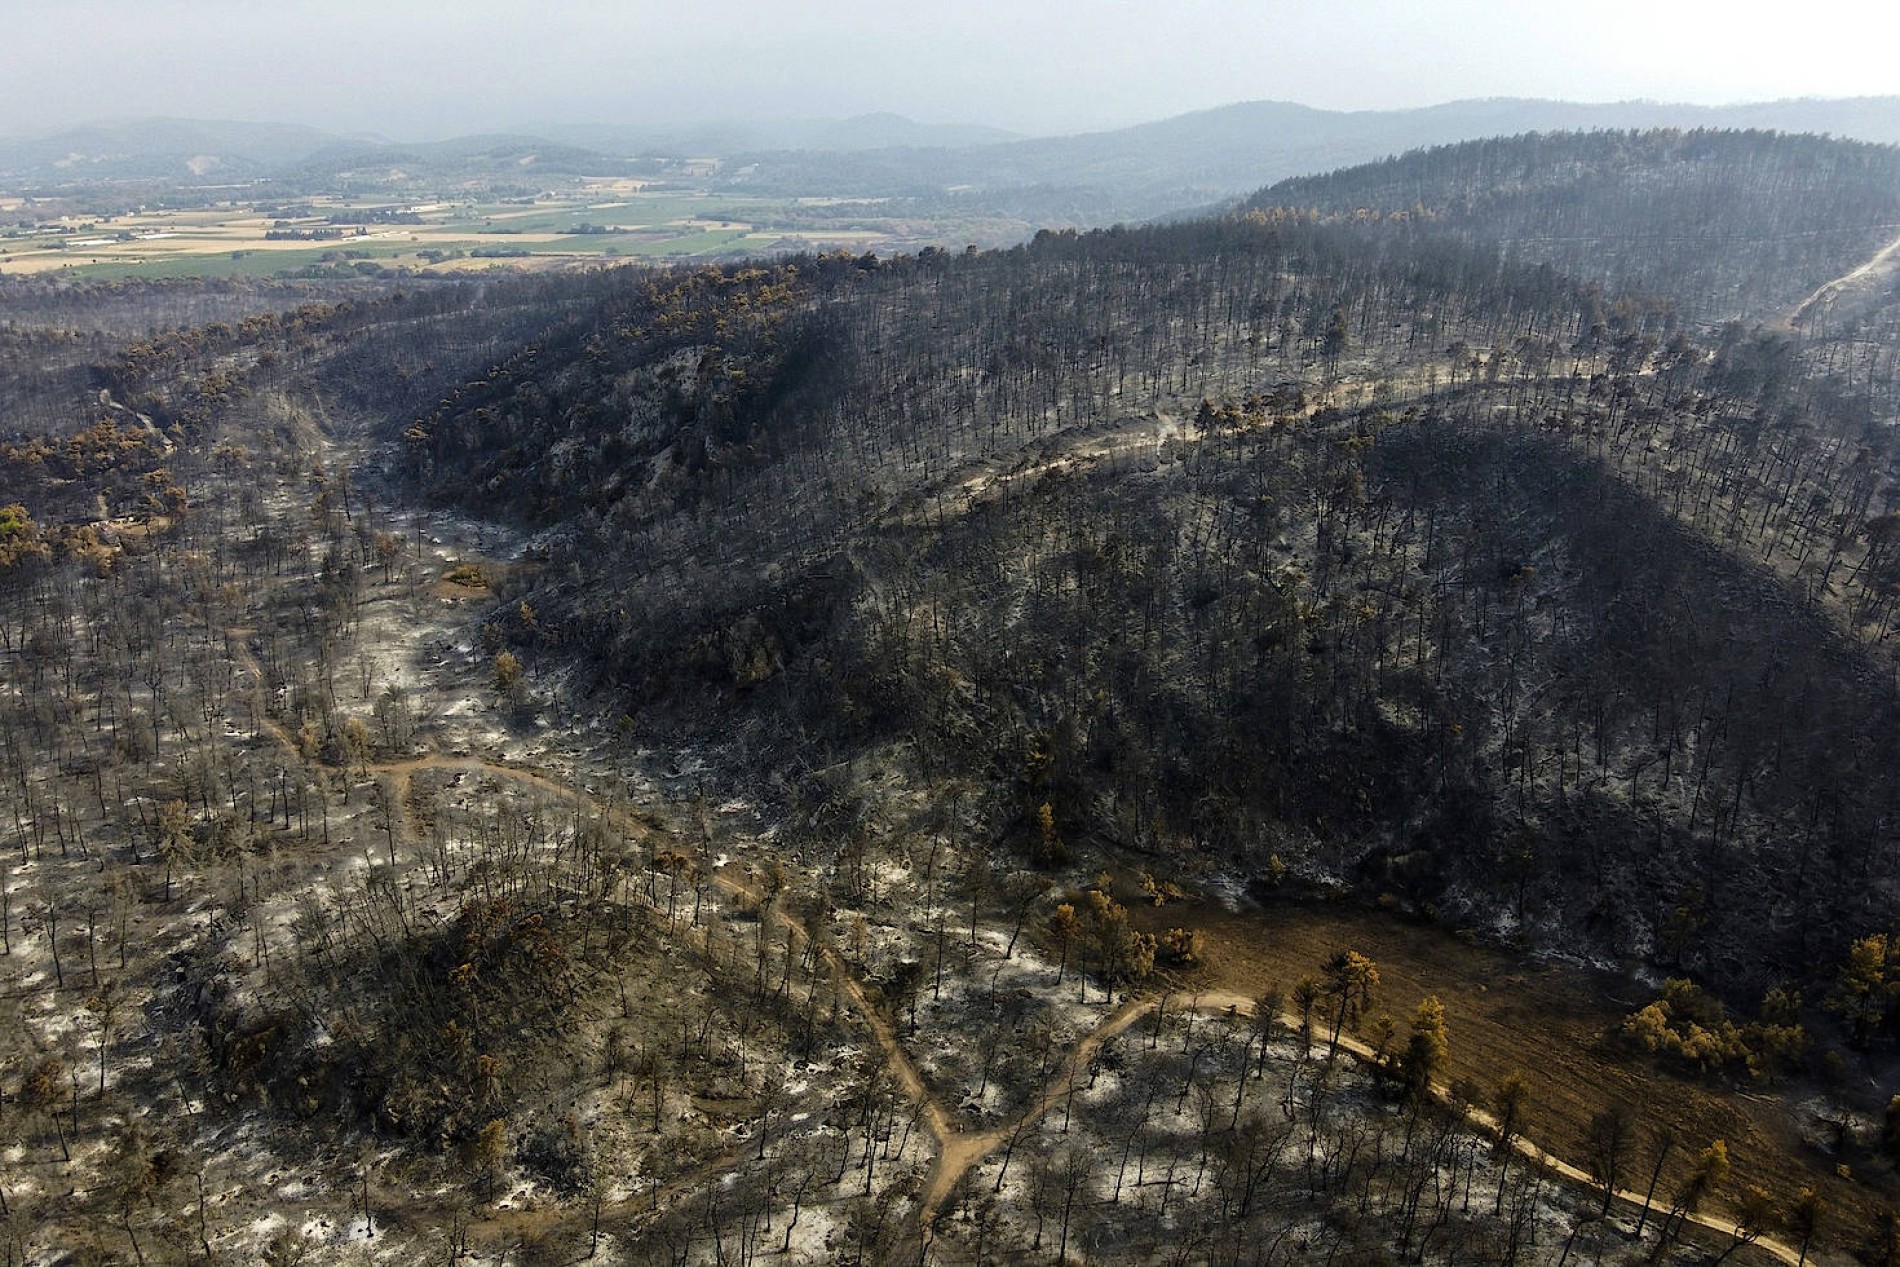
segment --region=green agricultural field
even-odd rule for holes
[[[637,240],[626,247],[626,253],[641,256],[685,256],[706,254],[726,250],[749,236],[752,232],[750,228],[705,231],[655,242]]]
[[[541,201],[530,207],[517,204],[478,204],[451,211],[441,224],[443,228],[484,233],[567,233],[587,224],[642,229],[684,220],[736,221],[759,224],[783,222],[791,212],[782,200],[737,198],[670,191],[661,193]]]
[[[410,257],[402,262],[421,264],[412,245],[386,245],[342,246],[327,244],[304,250],[254,250],[241,248],[221,254],[182,254],[166,258],[78,265],[70,270],[72,276],[96,280],[116,280],[128,278],[225,277],[267,278],[326,262],[346,264],[364,260],[387,264]],[[351,253],[351,258],[339,258],[345,250]]]

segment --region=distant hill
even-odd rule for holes
[[[412,179],[436,177],[445,179],[504,174],[530,179],[537,173],[570,176],[615,174],[627,168],[627,161],[588,149],[529,136],[505,135],[478,135],[417,144],[335,144],[309,155],[285,174],[307,185],[346,180],[359,175],[383,175],[398,169]]]
[[[20,183],[66,184],[132,180],[214,184],[268,178],[322,181],[359,169],[402,168],[416,176],[460,176],[496,171],[536,171],[571,175],[612,173],[624,167],[624,160],[573,145],[530,136],[482,134],[429,142],[396,143],[377,137],[349,136],[296,125],[158,119],[76,128],[39,138],[0,140],[0,178]]]
[[[1022,139],[1019,134],[976,124],[924,124],[894,113],[878,112],[837,120],[738,120],[666,125],[620,124],[551,124],[526,127],[526,132],[606,152],[633,155],[657,153],[713,157],[772,151],[854,152],[899,147],[955,148],[993,145]]]
[[[936,147],[926,153],[1017,140],[1017,134],[978,125],[922,124],[895,114],[879,112],[841,120],[741,121],[680,125],[599,124],[542,126],[511,133],[479,134],[434,141],[394,141],[378,136],[346,135],[307,126],[163,118],[88,124],[34,137],[0,137],[0,179],[19,184],[63,185],[125,180],[214,183],[265,178],[291,178],[305,182],[356,169],[401,168],[417,176],[475,175],[516,167],[560,174],[612,174],[624,170],[626,159],[652,155],[722,157],[761,151],[797,156],[809,153],[852,153],[895,147]]]
[[[894,149],[831,156],[764,154],[746,156],[745,183],[790,192],[841,192],[872,196],[955,192],[993,197],[1002,190],[1043,190],[1049,210],[1095,208],[1083,221],[1143,218],[1210,204],[1285,178],[1369,162],[1425,146],[1528,132],[1655,128],[1749,128],[1822,133],[1878,143],[1900,143],[1900,96],[1827,101],[1801,100],[1717,108],[1644,102],[1593,105],[1522,99],[1473,100],[1411,110],[1339,112],[1269,101],[1242,103],[1117,130],[948,150]]]
[[[217,180],[252,177],[299,162],[325,147],[355,142],[343,135],[301,125],[158,118],[83,125],[36,137],[0,139],[0,179],[60,183],[90,180],[144,179]]]

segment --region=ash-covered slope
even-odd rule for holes
[[[825,760],[893,750],[921,780],[968,779],[990,800],[997,850],[1047,851],[1036,813],[1047,803],[1059,839],[1143,852],[1196,854],[1255,876],[1336,877],[1533,941],[1703,972],[1743,990],[1813,971],[1884,908],[1898,786],[1872,757],[1900,738],[1893,688],[1870,652],[1894,614],[1881,509],[1893,484],[1888,434],[1775,335],[1686,338],[1667,299],[1609,305],[1544,261],[1411,220],[1257,216],[1134,232],[1056,235],[992,256],[795,260],[778,267],[635,278],[405,428],[412,473],[436,495],[545,526],[545,569],[496,632],[531,665],[573,664],[639,727],[722,746],[728,775],[786,803],[810,799],[800,772]],[[1683,138],[1626,139],[1630,189]],[[1742,223],[1790,223],[1804,187],[1784,181]],[[1699,292],[1679,301],[1699,310],[1729,301]],[[1770,138],[1710,142],[1758,153]]]

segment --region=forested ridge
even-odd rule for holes
[[[1674,304],[1684,321],[1704,325],[1731,318],[1769,325],[1816,287],[1900,235],[1900,159],[1894,147],[1754,131],[1665,131],[1532,134],[1431,148],[1331,174],[1283,181],[1245,201],[1247,209],[1309,211],[1336,218],[1377,214],[1429,226],[1429,232],[1497,246],[1512,258],[1543,263],[1569,276],[1624,294],[1645,294]]]
[[[19,1041],[0,1049],[0,1116],[23,1177],[0,1181],[8,1260],[50,1263],[51,1227],[113,1259],[330,1261],[376,1241],[390,1258],[614,1254],[626,1261],[1302,1261],[1794,1260],[1893,1262],[1900,993],[1889,984],[1900,744],[1900,488],[1893,294],[1874,261],[1900,231],[1900,164],[1893,149],[1756,132],[1540,135],[1460,145],[1275,187],[1214,219],[1038,236],[1017,248],[378,284],[20,289],[0,392],[0,698],[5,724],[0,950]],[[1344,920],[1393,949],[1456,935],[1458,970],[1409,951],[1388,1003],[1373,959],[1347,944],[1295,959],[1303,928]]]

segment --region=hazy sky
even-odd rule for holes
[[[622,122],[770,116],[831,117],[887,109],[928,121],[972,121],[1041,133],[1126,123],[1242,100],[1283,99],[1332,108],[1406,107],[1472,96],[1524,95],[1600,101],[1638,97],[1712,103],[1787,97],[1900,93],[1900,4],[1810,0],[1771,7],[1742,0],[945,0],[921,6],[908,0],[620,0],[63,0],[0,0],[0,132],[40,131],[90,118],[162,115],[289,121],[417,139],[538,121]]]

